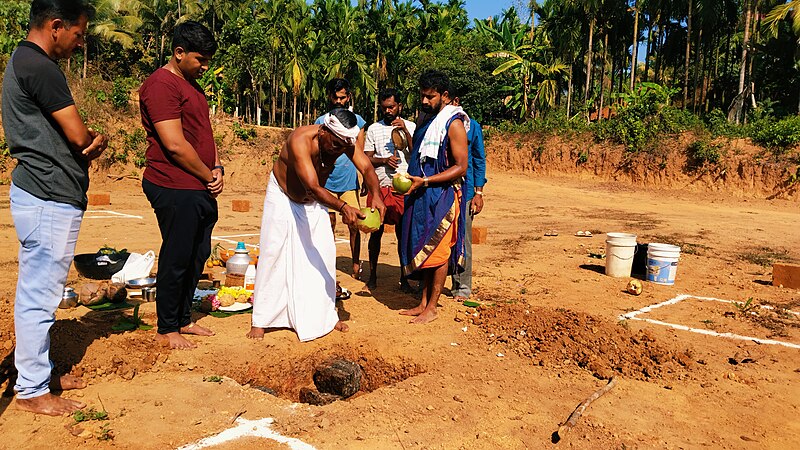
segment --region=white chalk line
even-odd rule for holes
[[[284,436],[272,430],[270,426],[275,421],[271,418],[264,418],[256,420],[248,420],[240,417],[236,419],[237,425],[212,436],[200,440],[194,443],[182,446],[177,450],[198,450],[204,448],[220,445],[227,442],[250,436],[270,439],[282,444],[286,444],[291,450],[315,450],[314,447],[298,439]]]
[[[643,318],[637,317],[638,315],[648,313],[658,308],[665,306],[673,305],[687,299],[692,298],[704,301],[713,301],[732,304],[737,302],[730,300],[719,299],[711,297],[703,297],[685,294],[681,294],[672,299],[659,303],[647,306],[635,311],[620,315],[618,320],[637,320],[681,330],[710,336],[721,337],[738,340],[752,341],[760,344],[777,345],[793,348],[800,349],[800,345],[788,342],[741,335],[727,332],[721,333],[712,330],[695,328],[683,325],[666,322],[653,319]],[[768,305],[758,305],[762,308],[767,309],[775,309]],[[795,311],[785,310],[791,314],[798,315]]]
[[[90,219],[118,218],[143,219],[143,217],[135,215],[127,214],[109,210],[87,210],[83,218]],[[105,215],[95,215],[92,213],[101,214],[107,214]]]

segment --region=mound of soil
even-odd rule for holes
[[[51,351],[56,373],[68,373],[88,379],[116,374],[125,379],[130,380],[138,373],[148,370],[158,362],[166,362],[170,350],[153,343],[153,334],[139,331],[129,332],[114,332],[110,327],[116,322],[116,318],[87,316],[80,319],[57,320],[51,330]],[[154,319],[148,319],[148,323],[155,323]]]
[[[647,381],[651,380],[680,378],[692,368],[693,360],[689,350],[674,351],[658,344],[653,336],[646,331],[632,332],[624,327],[591,315],[560,308],[556,309],[518,305],[508,305],[484,310],[477,321],[486,334],[485,338],[491,346],[511,350],[541,366],[559,366],[567,364],[574,364],[589,371],[597,378],[607,379],[616,374],[635,379]]]

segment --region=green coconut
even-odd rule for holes
[[[403,194],[407,193],[410,189],[412,185],[412,181],[406,173],[398,173],[393,177],[392,184],[393,187],[396,192]]]
[[[362,231],[370,233],[376,231],[380,228],[381,224],[381,219],[379,211],[377,209],[373,209],[369,207],[365,207],[360,209],[361,213],[365,215],[365,218],[358,221],[358,226]]]

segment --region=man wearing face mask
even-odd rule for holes
[[[196,82],[208,68],[208,64],[216,51],[217,45],[210,31],[198,22],[187,21],[176,26],[172,43],[173,55],[167,64],[153,73],[139,89],[142,122],[147,134],[148,148],[146,152],[147,167],[143,175],[142,188],[155,212],[162,238],[162,244],[159,254],[156,297],[158,321],[157,341],[174,349],[184,349],[197,347],[183,335],[212,336],[213,332],[191,321],[191,304],[196,286],[211,251],[211,234],[218,217],[217,196],[222,192],[224,169],[220,162],[209,117],[209,107],[202,88]]]
[[[405,136],[406,142],[410,143],[416,127],[414,123],[400,117],[403,107],[399,93],[395,89],[389,88],[381,91],[378,97],[383,115],[383,119],[371,125],[367,130],[365,148],[365,153],[373,164],[381,186],[381,197],[387,208],[385,219],[379,230],[371,233],[368,244],[370,271],[367,287],[373,290],[377,285],[377,266],[384,229],[384,224],[395,225],[395,233],[399,244],[402,227],[400,225],[404,208],[404,195],[393,191],[392,184],[393,177],[398,173],[407,173],[410,148],[409,144],[402,150],[395,148],[392,138],[393,130],[399,130]],[[400,279],[400,289],[406,292],[411,292],[411,288],[401,270]]]

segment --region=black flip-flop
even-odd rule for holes
[[[341,291],[337,292],[336,299],[338,301],[342,300],[346,300],[350,298],[352,294],[349,290],[343,287],[341,287]]]

